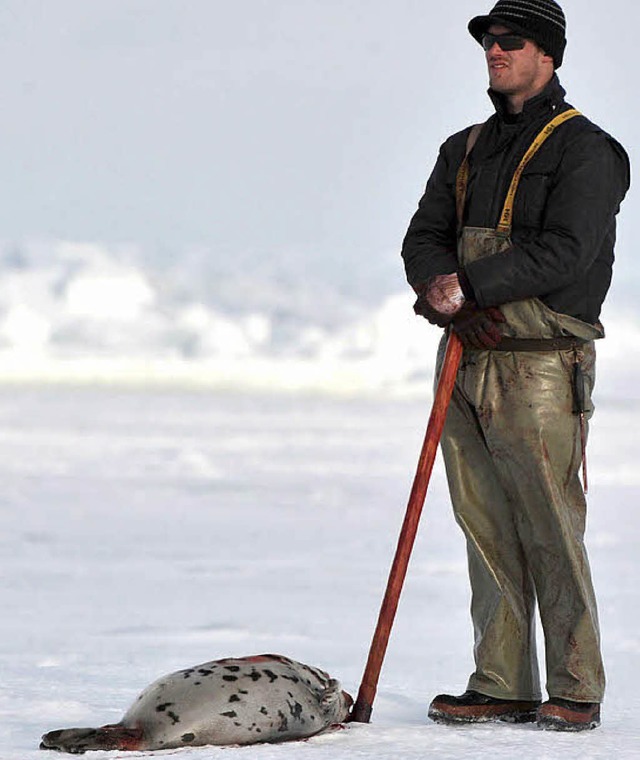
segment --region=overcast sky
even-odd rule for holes
[[[0,7],[0,86],[3,117],[0,123],[0,240],[44,238],[137,243],[150,250],[203,244],[222,257],[240,255],[277,256],[287,252],[335,267],[342,260],[357,272],[396,252],[442,141],[451,133],[490,116],[483,51],[465,30],[470,16],[489,11],[493,3],[464,0],[439,4],[422,0],[5,0]],[[638,130],[638,3],[622,0],[599,3],[565,0],[569,43],[560,76],[571,102],[619,139],[635,158]],[[632,192],[624,205],[620,228],[619,280],[640,284],[635,243],[631,244],[631,220],[639,215],[638,201]]]

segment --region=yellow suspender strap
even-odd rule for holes
[[[519,182],[524,169],[546,140],[555,130],[559,126],[570,119],[580,115],[580,112],[575,109],[570,109],[561,113],[551,120],[539,133],[523,157],[513,176],[506,198],[502,213],[496,231],[499,233],[508,235],[511,230],[512,217],[514,202]]]
[[[458,227],[459,231],[461,229],[464,209],[469,171],[468,157],[479,136],[484,124],[474,124],[471,128],[467,138],[465,156],[463,161],[458,170],[456,178],[456,212]]]

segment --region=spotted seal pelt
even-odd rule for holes
[[[309,737],[346,720],[353,700],[340,686],[339,682],[323,671],[279,655],[265,655],[216,660],[175,672],[157,680],[143,691],[119,723],[94,729],[76,728],[51,731],[43,736],[40,748],[79,754],[89,750],[150,750],[207,745],[244,745],[262,742],[278,742]]]

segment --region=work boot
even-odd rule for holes
[[[536,720],[536,711],[540,704],[540,701],[510,700],[495,698],[472,690],[468,690],[460,696],[442,694],[435,697],[428,708],[428,717],[438,723],[449,724],[461,724],[496,721],[519,723],[532,722]]]
[[[542,704],[538,710],[536,719],[538,727],[546,730],[567,731],[581,731],[595,728],[600,725],[600,704],[596,702],[579,702],[558,698],[551,698]]]

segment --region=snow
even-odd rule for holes
[[[238,393],[183,388],[46,385],[29,386],[0,385],[0,476],[2,481],[0,555],[2,561],[0,663],[0,757],[5,760],[42,760],[38,737],[48,729],[115,722],[144,687],[163,673],[218,657],[275,651],[326,669],[355,694],[359,685],[430,409],[426,399],[401,399],[380,393],[374,397]],[[158,757],[346,760],[350,758],[468,760],[489,756],[498,760],[582,760],[638,757],[638,675],[640,663],[638,556],[640,529],[636,454],[640,404],[627,399],[611,400],[603,386],[589,442],[590,479],[588,544],[599,601],[609,685],[601,729],[576,736],[544,733],[531,726],[442,727],[425,720],[426,705],[437,691],[462,691],[471,666],[471,627],[463,541],[450,513],[441,463],[437,462],[370,725],[356,725],[300,743],[234,748],[204,748],[158,753]],[[144,753],[94,753],[96,758],[143,757]]]
[[[434,346],[437,340],[412,313],[409,292],[370,292],[366,298],[340,293],[338,287],[315,277],[310,283],[302,258],[291,268],[286,256],[247,274],[241,274],[250,265],[233,260],[220,265],[214,251],[185,251],[164,266],[147,260],[145,252],[133,246],[113,246],[56,240],[0,245],[0,382],[69,382],[184,385],[253,390],[316,390],[346,393],[394,388],[405,393],[427,372],[433,351],[425,351],[425,342]]]
[[[382,267],[378,274],[358,272],[345,262],[344,284],[337,283],[331,267],[323,274],[309,270],[303,256],[274,255],[269,261],[220,257],[215,250],[184,250],[165,261],[134,245],[110,246],[61,240],[0,243],[0,382],[29,382],[172,386],[225,390],[318,392],[344,395],[424,396],[430,386],[439,332],[413,314],[411,290],[401,281],[399,255],[388,256],[394,278]],[[603,385],[611,396],[640,398],[635,379],[640,371],[640,353],[627,350],[640,341],[640,319],[636,310],[606,306],[604,317],[608,338],[598,344]]]
[[[0,423],[1,531],[0,760],[43,758],[37,747],[41,733],[55,728],[116,722],[138,693],[159,675],[214,658],[276,652],[325,668],[356,696],[427,421],[438,332],[413,315],[411,293],[385,273],[342,272],[344,285],[309,268],[304,258],[282,254],[267,261],[227,260],[208,250],[184,250],[164,260],[135,246],[48,240],[0,244]],[[450,729],[426,722],[426,705],[437,691],[463,691],[472,663],[465,551],[451,514],[441,464],[437,464],[370,725],[356,725],[300,743],[239,749],[204,748],[180,751],[182,757],[319,758],[465,758],[636,758],[639,660],[637,559],[640,522],[635,504],[640,483],[636,457],[640,411],[638,388],[640,321],[614,299],[603,314],[608,338],[598,344],[597,410],[589,445],[590,507],[589,546],[599,598],[609,685],[602,729],[579,736],[544,734],[532,727],[492,726]],[[96,757],[142,756],[123,753],[97,753]]]

